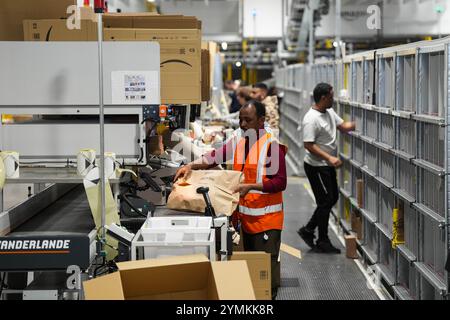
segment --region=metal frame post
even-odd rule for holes
[[[103,83],[103,49],[102,45],[103,39],[103,32],[102,13],[97,14],[98,20],[98,51],[99,73],[99,103],[100,137],[100,164],[99,169],[100,177],[101,205],[101,239],[106,242],[106,231],[105,227],[106,219],[105,191],[105,183],[104,160],[104,118]],[[104,243],[101,243],[102,252],[104,249]]]

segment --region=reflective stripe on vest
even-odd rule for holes
[[[250,208],[240,205],[239,206],[239,212],[247,215],[254,216],[260,216],[273,213],[279,212],[283,210],[283,206],[282,204],[278,204],[276,205],[269,206],[262,208]]]

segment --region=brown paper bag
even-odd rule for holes
[[[242,177],[242,173],[238,171],[222,170],[194,170],[186,177],[177,181],[174,185],[168,199],[167,206],[169,209],[189,211],[204,213],[206,204],[202,195],[196,192],[198,187],[209,187],[209,196],[217,216],[223,214],[231,217],[239,202],[239,193],[233,193],[241,181]]]

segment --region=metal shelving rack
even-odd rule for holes
[[[296,65],[277,70],[277,87],[288,96],[293,92],[311,92],[314,85],[320,82],[328,82],[335,88],[337,112],[346,120],[356,121],[356,130],[348,135],[339,135],[339,147],[343,166],[338,174],[341,195],[336,217],[346,233],[352,231],[351,218],[355,211],[362,218],[362,239],[358,241],[364,262],[372,267],[381,277],[381,282],[394,299],[449,299],[449,274],[444,268],[450,246],[450,126],[450,37],[438,40],[420,42],[347,56],[342,60],[308,66]],[[297,106],[292,106],[289,98],[281,106],[282,121],[281,136],[291,145],[290,137],[297,138],[296,145],[301,144],[301,130],[294,134],[291,130],[296,126],[284,126],[285,122],[297,120],[297,126],[301,127],[301,118],[291,119],[290,108],[308,109],[312,102],[310,97],[309,101],[301,100]],[[392,212],[402,204],[404,215],[404,244],[393,245],[394,229]],[[363,180],[363,202],[360,207],[356,199],[356,180]],[[300,74],[309,67],[311,76],[304,78],[298,83],[289,82],[290,76]],[[290,148],[290,156],[298,161],[303,160],[303,154],[295,148]]]

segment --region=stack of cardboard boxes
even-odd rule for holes
[[[199,104],[203,101],[208,101],[210,97],[210,65],[209,52],[204,52],[202,61],[201,22],[195,17],[171,15],[167,16],[152,13],[135,13],[131,14],[103,14],[103,35],[104,41],[155,41],[159,43],[161,51],[161,104]],[[73,16],[67,19],[23,20],[24,41],[96,41],[98,33],[96,17],[91,8],[82,8],[78,20]]]

